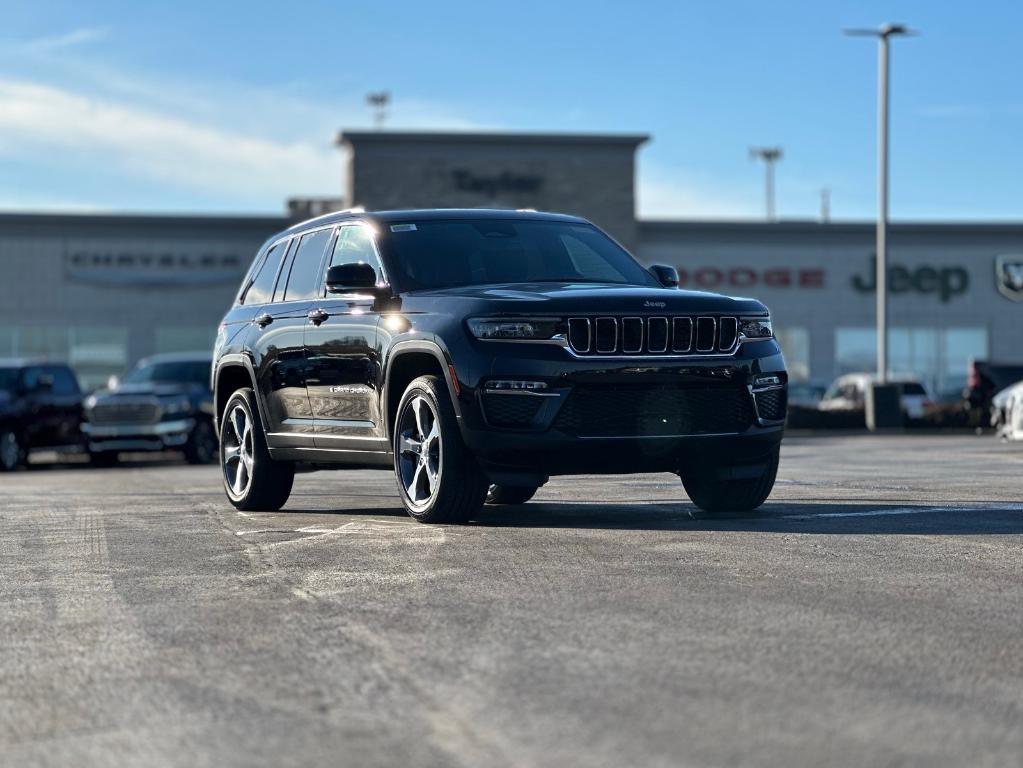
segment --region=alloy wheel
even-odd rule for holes
[[[429,400],[422,396],[416,396],[404,407],[399,424],[398,437],[399,444],[398,475],[403,489],[413,508],[419,510],[428,506],[439,490],[441,470],[441,439],[438,415]]]
[[[248,413],[241,405],[237,405],[229,412],[223,431],[222,464],[226,485],[230,493],[236,498],[244,496],[251,484],[253,471],[253,443],[252,424]]]

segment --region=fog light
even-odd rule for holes
[[[781,385],[782,382],[780,377],[775,375],[770,375],[766,376],[759,376],[754,379],[753,386],[756,388],[768,387]]]
[[[486,383],[486,389],[495,390],[528,390],[530,391],[543,390],[547,388],[547,384],[541,381],[521,380],[493,380]]]

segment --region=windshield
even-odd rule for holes
[[[211,363],[203,361],[180,361],[176,362],[160,362],[144,365],[135,369],[125,378],[123,382],[134,384],[152,382],[192,383],[197,384],[208,385],[211,371]]]
[[[20,369],[16,368],[0,368],[0,391],[4,391],[13,393],[17,388],[19,377]]]
[[[410,222],[385,225],[383,243],[390,255],[392,278],[401,290],[422,290],[473,285],[540,282],[603,283],[658,287],[659,283],[625,251],[592,225],[536,220],[466,219]]]

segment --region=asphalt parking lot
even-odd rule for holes
[[[776,492],[760,513],[721,520],[701,518],[675,478],[664,476],[556,478],[523,508],[492,508],[468,527],[428,527],[403,516],[388,473],[354,471],[300,475],[288,507],[276,514],[238,513],[224,500],[215,468],[141,462],[109,470],[39,465],[0,480],[0,765],[216,765],[616,766],[1019,765],[1023,751],[1023,450],[985,436],[797,437],[786,441]]]

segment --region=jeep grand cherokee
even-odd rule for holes
[[[417,210],[374,213],[340,212],[301,223],[271,238],[260,250],[218,332],[213,378],[223,480],[229,501],[241,510],[280,509],[290,494],[296,469],[392,467],[404,507],[417,521],[466,521],[486,503],[523,504],[552,474],[666,472],[678,474],[691,500],[707,511],[752,510],[766,499],[775,481],[786,406],[786,372],[766,308],[758,300],[679,290],[674,269],[660,265],[647,269],[592,223],[572,216],[496,210]]]

